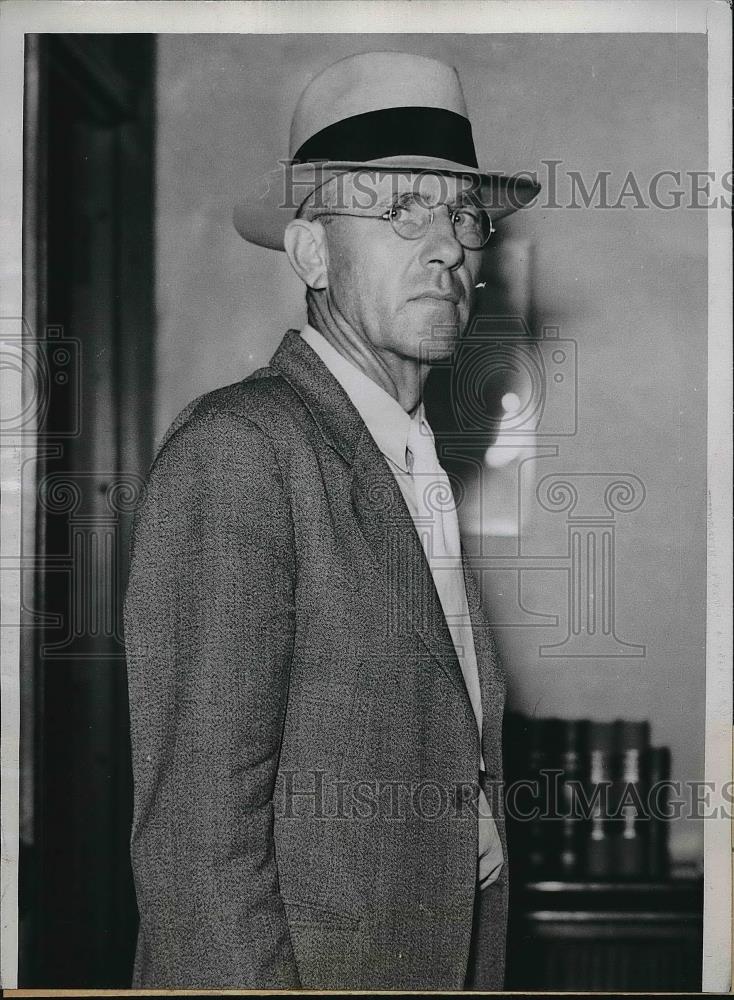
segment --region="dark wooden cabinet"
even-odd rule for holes
[[[702,966],[702,879],[674,879],[657,883],[544,881],[526,884],[512,891],[511,900],[506,988],[510,990],[615,991],[701,991]]]

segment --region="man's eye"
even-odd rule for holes
[[[478,214],[471,210],[462,208],[454,211],[452,216],[454,223],[463,226],[480,226],[480,219]]]
[[[409,209],[407,205],[398,203],[391,206],[389,210],[385,213],[384,217],[392,221],[402,221],[409,217]]]

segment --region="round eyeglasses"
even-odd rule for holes
[[[416,240],[424,236],[434,221],[435,212],[442,205],[430,206],[415,200],[395,203],[379,215],[375,215],[334,209],[327,209],[311,212],[310,217],[315,218],[322,216],[344,216],[382,221],[389,221],[395,233],[403,239]],[[478,250],[485,246],[495,231],[489,216],[485,211],[471,206],[452,207],[444,206],[449,210],[449,217],[457,240],[465,249]]]

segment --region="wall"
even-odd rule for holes
[[[579,170],[589,185],[598,170],[610,171],[610,200],[614,202],[630,169],[645,184],[658,171],[706,168],[705,36],[604,35],[488,36],[165,36],[159,39],[158,124],[158,394],[156,432],[159,437],[177,412],[195,395],[244,376],[270,358],[286,327],[303,322],[302,290],[283,255],[245,244],[231,227],[231,208],[241,188],[286,154],[290,117],[299,92],[316,72],[345,54],[377,48],[400,49],[438,57],[457,66],[464,86],[481,163],[495,170],[541,169],[541,161],[562,160],[558,171]],[[698,210],[635,209],[631,197],[623,210],[533,208],[504,223],[505,236],[534,245],[535,307],[538,323],[556,324],[562,337],[575,341],[578,357],[578,428],[574,436],[556,440],[558,456],[537,463],[537,479],[549,472],[630,473],[644,483],[644,504],[616,518],[616,625],[618,638],[645,646],[643,657],[548,659],[538,648],[565,638],[565,573],[526,571],[518,579],[524,607],[560,618],[557,626],[499,628],[513,707],[540,715],[649,718],[654,741],[672,748],[674,777],[691,781],[703,777],[705,645],[706,298],[706,212]],[[523,552],[562,560],[567,548],[565,520],[534,505],[523,528]],[[675,822],[672,848],[679,859],[701,858],[701,823]],[[486,581],[486,599],[501,621],[502,576]],[[559,183],[559,202],[568,197],[568,186]]]

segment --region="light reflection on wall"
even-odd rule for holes
[[[533,284],[533,247],[527,239],[506,238],[494,246],[488,262],[487,280],[479,293],[474,322],[467,344],[475,343],[475,358],[463,365],[459,357],[456,374],[470,399],[468,406],[476,412],[482,407],[489,433],[480,472],[467,483],[462,522],[462,532],[477,539],[479,551],[491,548],[493,538],[519,538],[522,514],[528,505],[522,502],[521,490],[533,489],[534,475],[527,461],[535,455],[537,422],[544,396],[542,363],[538,366],[533,347],[533,326],[535,319]],[[462,367],[472,372],[462,379]]]

